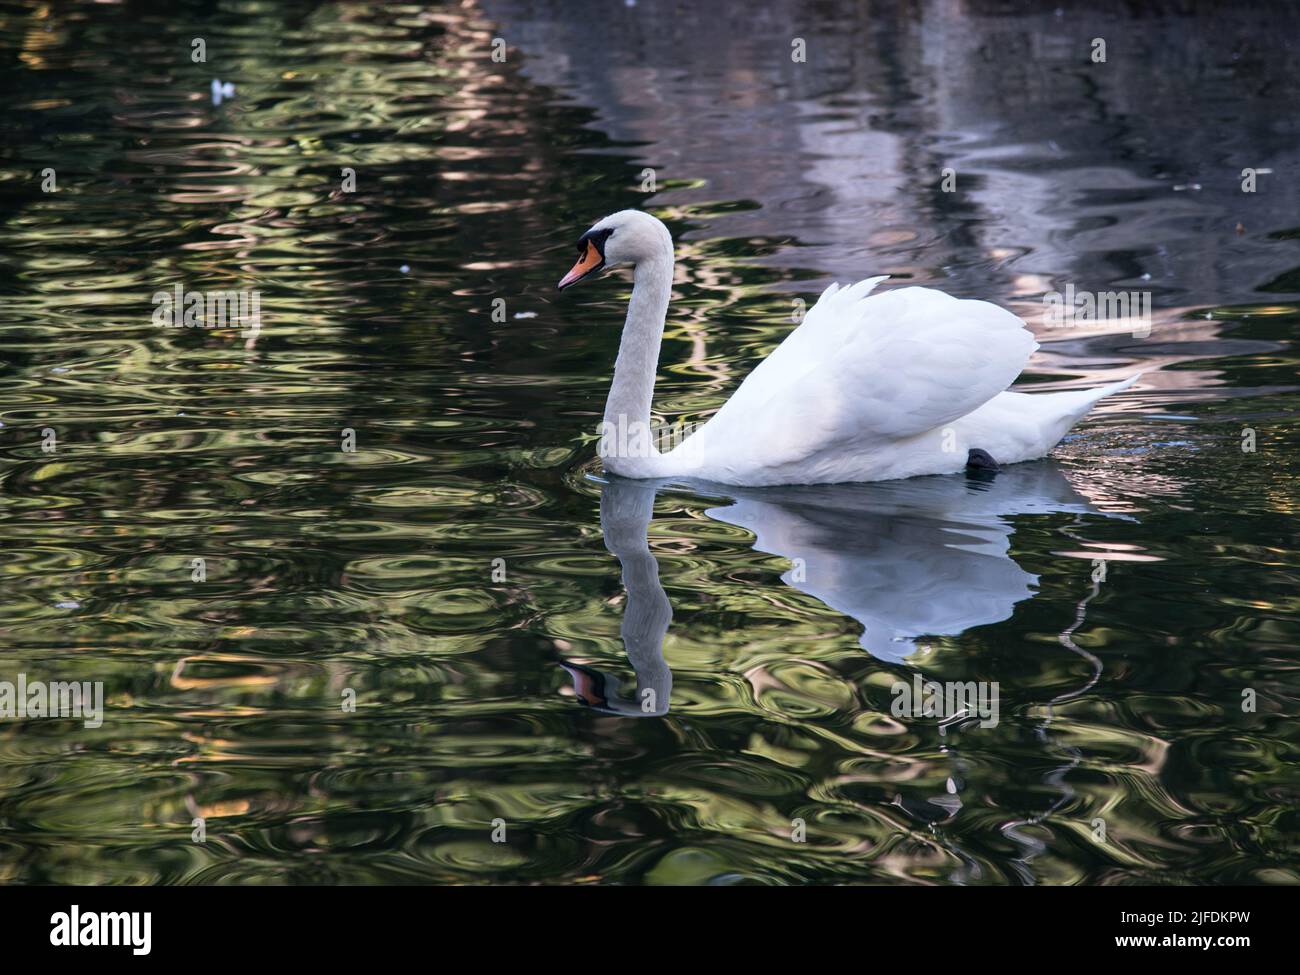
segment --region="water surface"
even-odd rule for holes
[[[1297,882],[1297,746],[1296,329],[1300,316],[1296,13],[1288,4],[1065,5],[1029,15],[997,3],[724,3],[698,23],[667,2],[250,3],[0,5],[0,424],[0,677],[104,681],[107,715],[97,730],[69,718],[0,721],[0,880],[11,883],[755,883],[1060,884]],[[1140,385],[1106,402],[1046,460],[997,475],[757,492],[603,479],[593,443],[629,288],[626,274],[555,295],[579,233],[623,206],[652,208],[679,238],[679,267],[655,405],[664,422],[703,420],[791,327],[793,300],[872,273],[1004,303],[1029,318],[1042,344],[1024,379],[1044,389],[1082,388],[1144,370]],[[1068,285],[1152,292],[1154,328],[1043,329],[1041,294]],[[893,717],[891,685],[914,678],[999,682],[999,724]],[[153,293],[174,287],[260,292],[261,331],[155,326]],[[1253,195],[1240,191],[1244,167],[1265,170]],[[1110,40],[1104,66],[1087,58],[1096,36]],[[807,41],[808,62],[790,60],[792,37]],[[236,87],[214,105],[213,79]]]

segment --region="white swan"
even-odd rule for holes
[[[611,265],[633,264],[635,280],[601,429],[601,454],[607,471],[627,478],[696,477],[727,484],[753,486],[868,481],[957,472],[970,464],[989,467],[1043,457],[1100,398],[1130,386],[1138,376],[1095,389],[1034,395],[1006,391],[1038,345],[1017,315],[985,301],[957,299],[936,290],[910,287],[869,295],[883,277],[870,278],[843,289],[831,284],[802,322],[748,377],[710,420],[670,451],[659,453],[651,435],[651,407],[660,346],[673,280],[673,243],[667,228],[650,214],[626,209],[599,220],[578,242],[579,260],[558,284],[562,290]]]

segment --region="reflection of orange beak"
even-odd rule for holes
[[[573,680],[574,691],[580,699],[590,706],[597,707],[602,706],[606,703],[596,678],[584,668],[561,662],[561,666],[565,669]]]
[[[561,290],[583,279],[603,266],[605,260],[592,240],[587,240],[586,249],[584,253],[566,275],[559,282],[557,288]]]

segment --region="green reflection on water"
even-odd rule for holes
[[[106,683],[104,727],[55,718],[0,723],[0,881],[21,883],[516,882],[771,883],[1296,882],[1296,626],[1294,304],[1227,306],[1192,315],[1151,366],[1170,381],[1091,422],[1046,466],[973,487],[962,482],[748,498],[688,486],[662,487],[612,539],[590,445],[615,349],[625,285],[607,281],[557,303],[552,291],[577,234],[599,214],[643,201],[634,190],[642,161],[588,127],[592,114],[484,56],[491,25],[471,8],[245,4],[197,21],[217,58],[202,67],[187,60],[190,27],[154,9],[10,7],[0,26],[22,93],[5,115],[0,527],[5,600],[0,673]],[[799,243],[781,235],[708,236],[714,216],[764,211],[761,200],[717,200],[659,210],[686,239],[656,406],[669,418],[701,419],[789,329],[786,287],[815,276],[764,261]],[[1000,681],[1004,712],[995,729],[892,717],[890,687],[918,670],[935,679]],[[262,331],[158,329],[150,295],[179,282],[192,289],[258,289]],[[791,556],[823,552],[831,575],[793,581]],[[60,193],[34,191],[31,172],[57,165]],[[236,79],[238,95],[213,107],[211,77]],[[1241,426],[1258,427],[1259,451],[1240,452]],[[341,167],[358,170],[357,194],[339,192]],[[504,295],[510,319],[494,324],[491,299]],[[1242,688],[1258,693],[1258,713],[1241,712]],[[508,823],[509,843],[490,841],[495,818]],[[808,843],[790,844],[793,821],[805,821]],[[688,174],[662,188],[700,188]]]

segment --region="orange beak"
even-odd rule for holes
[[[566,275],[559,282],[557,288],[561,290],[574,284],[598,270],[604,265],[604,257],[592,241],[588,240],[586,244],[586,250]]]

